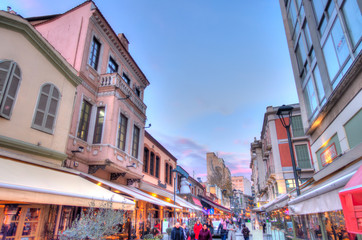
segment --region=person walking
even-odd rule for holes
[[[132,234],[131,230],[132,230],[131,220],[129,216],[126,221],[124,229],[125,229],[125,233],[127,234],[127,240],[131,240]]]
[[[223,219],[222,219],[218,227],[217,233],[218,232],[220,234],[221,238],[221,240],[226,240],[228,234],[226,221]]]
[[[175,227],[172,229],[171,234],[171,240],[183,240],[185,239],[184,235],[184,231],[183,230],[180,226],[180,223],[178,222],[176,222]]]
[[[202,227],[202,226],[199,219],[198,219],[195,224],[193,230],[195,234],[195,239],[198,240],[199,240],[199,232],[201,231]]]
[[[184,233],[184,239],[187,240],[190,238],[190,233],[186,223],[184,222],[182,225],[182,226]]]
[[[237,227],[236,226],[232,220],[231,218],[227,224],[228,236],[228,240],[236,240],[236,233],[235,235]]]
[[[214,227],[211,219],[209,217],[207,220],[207,223],[206,223],[209,230],[212,236],[214,233]]]
[[[249,240],[249,236],[250,230],[245,226],[247,225],[243,224],[242,235],[243,233],[244,240]]]
[[[207,224],[203,224],[202,228],[199,233],[199,239],[197,240],[212,240],[212,236],[208,228]]]

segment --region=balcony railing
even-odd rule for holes
[[[120,89],[123,94],[124,94],[131,97],[129,99],[136,105],[141,112],[145,114],[147,106],[142,101],[131,88],[122,78],[118,73],[113,73],[109,74],[102,74],[101,76],[100,83],[100,87],[114,86]]]

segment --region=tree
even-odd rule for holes
[[[94,239],[100,239],[103,237],[113,235],[120,231],[120,224],[123,224],[124,220],[124,210],[116,210],[112,209],[112,202],[101,202],[100,206],[96,208],[94,201],[90,204],[91,206],[86,211],[82,211],[78,219],[73,222],[70,228],[66,229],[63,233],[60,234],[60,240],[66,240],[73,239],[71,240]]]

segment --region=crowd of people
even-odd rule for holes
[[[200,220],[197,220],[194,225],[192,230],[189,229],[186,223],[181,224],[177,222],[172,230],[171,235],[171,240],[212,240],[214,233],[214,228],[213,223],[211,219],[206,219],[208,220],[204,223],[202,225]],[[240,229],[243,236],[245,240],[249,240],[250,231],[245,224],[241,224],[241,221],[234,222],[232,219],[222,219],[217,229],[217,233],[221,235],[221,240],[236,240],[236,231]]]

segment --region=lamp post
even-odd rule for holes
[[[298,179],[296,165],[293,148],[291,140],[290,130],[290,126],[293,108],[292,106],[286,105],[282,105],[278,110],[276,114],[277,114],[284,128],[286,128],[289,146],[291,156],[293,171],[296,188],[297,196],[301,195],[300,194],[299,182]],[[289,117],[288,125],[284,117],[285,116]]]

